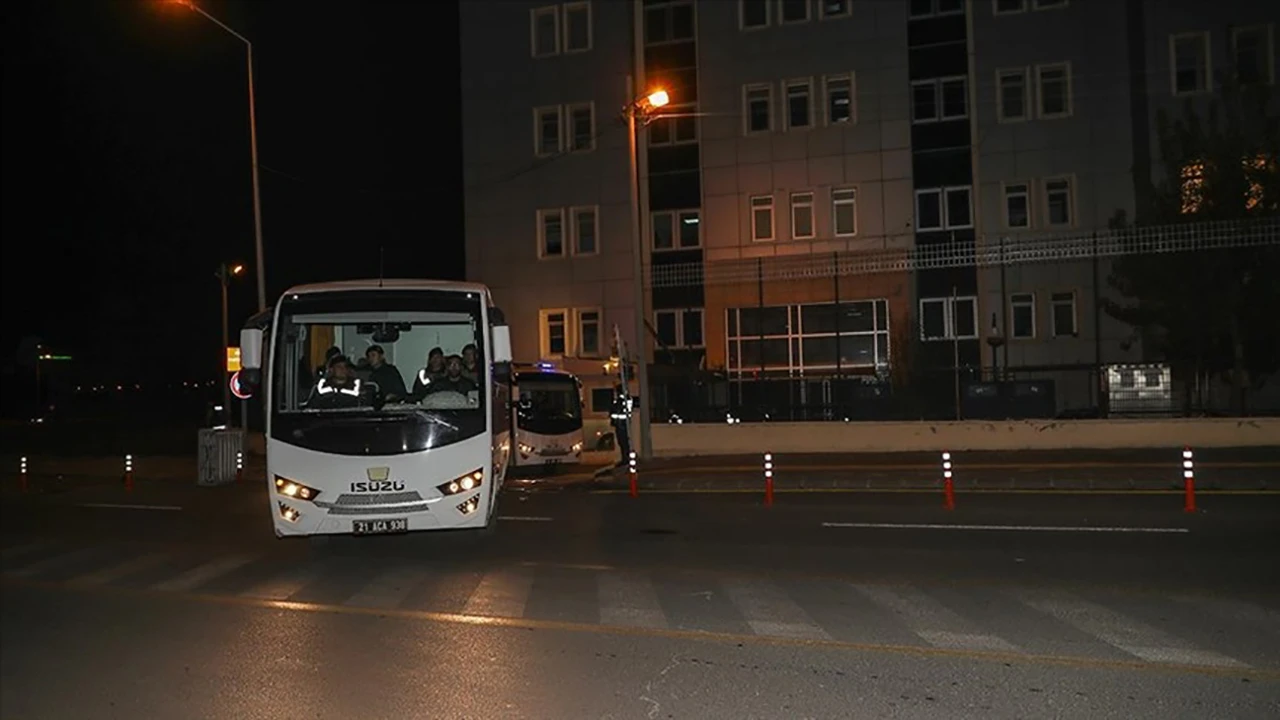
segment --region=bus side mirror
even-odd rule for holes
[[[491,328],[491,339],[492,343],[491,360],[496,363],[508,363],[512,361],[512,353],[509,327],[506,325],[493,325]]]
[[[257,328],[246,328],[241,330],[240,339],[241,357],[240,361],[242,369],[251,370],[259,370],[262,365],[263,331]]]

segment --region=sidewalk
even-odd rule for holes
[[[951,454],[955,490],[1017,491],[1022,490],[1179,490],[1183,488],[1182,448],[1163,450],[1132,450],[961,452]],[[901,490],[942,488],[942,454],[911,453],[837,454],[772,456],[773,477],[776,490]],[[764,486],[764,454],[748,456],[658,458],[638,465],[637,484],[643,491],[712,491],[762,490]],[[1196,488],[1201,490],[1280,491],[1280,447],[1274,448],[1208,449],[1194,454]],[[626,468],[605,469],[596,472],[596,488],[614,490],[630,487]]]

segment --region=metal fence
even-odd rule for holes
[[[1242,409],[1229,384],[1219,378],[1181,378],[1159,364],[1138,365],[1019,367],[1003,369],[997,373],[975,366],[917,372],[910,382],[894,383],[890,378],[867,375],[731,378],[723,373],[691,372],[685,377],[666,377],[654,383],[652,422],[911,421],[1116,418],[1133,417],[1280,416],[1280,382],[1247,390]]]

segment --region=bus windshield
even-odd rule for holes
[[[486,390],[482,359],[485,336],[480,296],[470,293],[424,290],[367,290],[301,294],[284,298],[273,332],[272,437],[306,447],[340,453],[387,454],[418,451],[475,436],[486,429]]]
[[[515,377],[519,397],[517,417],[519,427],[534,432],[550,433],[567,431],[572,428],[580,427],[582,422],[580,393],[576,379],[571,376],[539,373],[520,373]]]

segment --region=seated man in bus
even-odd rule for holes
[[[412,391],[409,395],[410,401],[417,402],[427,395],[431,385],[445,376],[445,361],[443,351],[440,347],[434,347],[428,354],[426,366],[418,371],[414,381]]]
[[[462,358],[456,355],[448,357],[446,364],[446,373],[444,377],[434,381],[426,387],[426,395],[442,392],[454,392],[466,396],[471,392],[477,390],[477,385],[463,375]]]
[[[480,370],[478,366],[478,350],[476,344],[472,343],[466,345],[462,350],[462,375],[468,379],[473,383],[478,384],[480,380]]]
[[[339,355],[331,359],[325,374],[316,384],[305,404],[306,409],[341,409],[358,407],[368,403],[368,388],[356,376],[354,367],[346,357]]]
[[[396,366],[385,361],[385,354],[383,348],[379,345],[374,344],[367,349],[365,355],[369,369],[369,380],[376,384],[385,399],[390,402],[397,402],[405,398],[407,394],[402,375]]]

